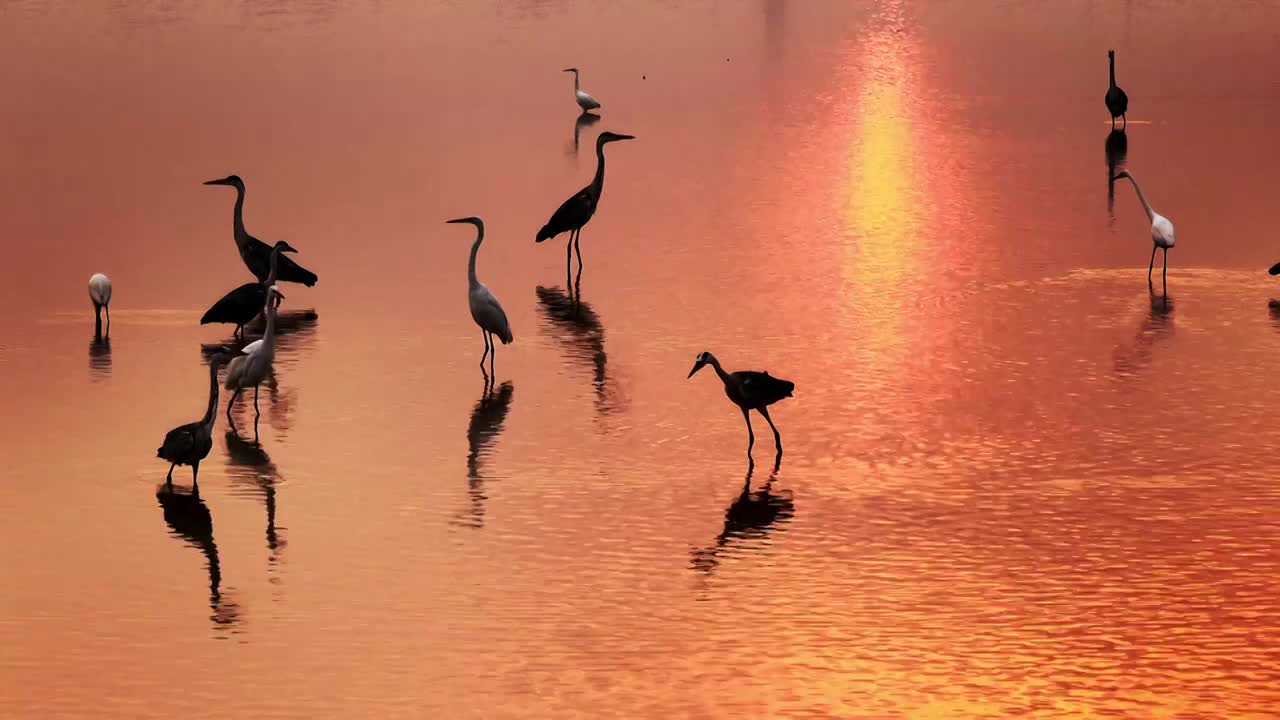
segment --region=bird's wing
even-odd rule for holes
[[[162,448],[165,457],[170,458],[182,456],[187,453],[195,447],[196,441],[191,425],[184,425],[167,432]]]
[[[205,312],[201,319],[201,325],[213,322],[240,322],[240,318],[248,312],[248,308],[254,308],[254,315],[265,303],[265,288],[259,283],[245,283],[225,295]]]
[[[791,395],[795,385],[788,381],[772,377],[766,372],[740,371],[734,374],[738,378],[740,390],[743,396],[749,403],[768,405]]]
[[[578,91],[576,94],[580,104],[588,109],[599,108],[601,104],[589,94],[583,91]]]
[[[575,227],[594,209],[595,202],[588,188],[584,188],[564,202],[555,212],[547,224],[559,232]]]
[[[1153,222],[1152,227],[1153,233],[1158,239],[1171,246],[1175,243],[1175,235],[1173,223],[1163,216],[1157,216]]]
[[[251,355],[257,352],[262,346],[264,340],[260,338],[244,346],[240,352],[244,355]]]
[[[508,319],[500,303],[490,290],[484,284],[478,284],[471,294],[470,302],[473,318],[482,328],[497,335],[505,345],[513,340]]]
[[[244,372],[246,356],[241,355],[233,358],[228,365],[224,383],[225,388],[231,390],[238,389]]]

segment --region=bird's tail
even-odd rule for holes
[[[163,457],[164,448],[162,447],[157,449],[157,457]]]
[[[552,231],[550,225],[544,225],[537,233],[535,242],[541,243],[542,242],[553,237],[556,233]]]
[[[509,328],[504,336],[498,336],[504,345],[509,344],[513,341],[514,337]]]
[[[213,308],[211,308],[201,317],[200,322],[201,325],[213,323],[214,321],[211,316],[213,312]]]
[[[785,397],[792,397],[795,384],[789,381],[783,381],[784,383]]]
[[[1269,274],[1274,276],[1276,275],[1280,275],[1280,261],[1274,265],[1268,270]]]

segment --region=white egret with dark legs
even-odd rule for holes
[[[242,260],[253,275],[261,282],[265,282],[270,274],[270,259],[272,247],[248,234],[244,227],[243,216],[243,208],[246,190],[243,180],[238,175],[231,175],[225,178],[207,181],[204,185],[224,185],[234,187],[238,193],[233,212],[233,236]],[[314,273],[299,266],[291,258],[280,258],[278,281],[298,283],[308,286],[314,286],[318,279]]]
[[[1153,249],[1149,266],[1148,280],[1150,285],[1154,263],[1154,259],[1157,249],[1164,249],[1163,259],[1162,282],[1167,281],[1167,253],[1169,249],[1175,246],[1175,235],[1173,223],[1167,218],[1155,212],[1147,201],[1139,185],[1129,171],[1125,170],[1120,172],[1115,176],[1116,180],[1127,178],[1132,184],[1141,203],[1151,223],[1151,232],[1153,243]]]
[[[280,294],[278,288],[273,285],[268,288],[267,297],[263,311],[266,315],[266,325],[263,337],[243,348],[242,354],[235,357],[228,367],[225,382],[226,389],[234,391],[226,408],[227,421],[232,422],[231,411],[240,393],[249,387],[253,387],[255,391],[254,402],[255,416],[260,413],[258,403],[259,385],[265,380],[272,370],[276,340],[276,308],[275,297]]]
[[[584,113],[601,107],[600,103],[593,98],[590,94],[580,89],[579,72],[578,68],[567,68],[562,72],[571,72],[574,74],[575,92],[575,100]]]
[[[596,141],[597,167],[595,175],[591,183],[563,203],[536,235],[536,242],[542,242],[567,231],[571,234],[566,250],[567,275],[572,261],[572,252],[576,250],[580,269],[583,263],[578,242],[582,227],[590,221],[598,206],[603,188],[605,164],[604,145],[611,142],[634,139],[634,136],[605,131],[598,136]]]
[[[697,356],[695,364],[687,377],[690,378],[704,366],[711,365],[723,383],[727,397],[741,409],[749,431],[748,459],[753,463],[751,452],[754,442],[754,435],[750,421],[749,410],[756,410],[765,418],[773,431],[777,450],[776,460],[780,463],[783,450],[779,432],[770,417],[767,407],[787,397],[791,397],[795,386],[792,382],[772,377],[767,372],[743,371],[728,373],[721,366],[717,358],[709,352],[704,351]]]
[[[112,285],[110,280],[105,274],[95,273],[89,280],[88,288],[90,297],[95,309],[95,337],[102,337],[102,312],[106,308],[107,322],[107,334],[109,338],[110,326],[109,304],[112,293]]]
[[[490,363],[490,374],[494,374],[494,357],[496,357],[496,345],[493,340],[494,335],[505,345],[513,342],[513,335],[506,315],[500,303],[488,287],[478,280],[476,270],[476,261],[479,249],[484,238],[484,226],[481,219],[475,216],[450,220],[446,223],[463,223],[475,225],[477,232],[477,236],[471,248],[468,269],[468,296],[470,312],[475,323],[481,328],[485,343],[485,350],[479,363],[483,373],[486,356]]]
[[[205,312],[200,321],[200,325],[212,323],[227,323],[236,325],[233,335],[243,337],[243,328],[261,313],[265,305],[268,287],[274,285],[278,275],[278,263],[281,252],[294,253],[298,251],[283,240],[274,244],[270,258],[270,271],[265,282],[246,283],[226,294]],[[278,298],[283,299],[284,295],[280,294]]]
[[[212,446],[212,431],[215,421],[219,395],[218,382],[218,369],[230,354],[224,347],[222,352],[212,358],[209,363],[210,377],[209,397],[206,412],[201,420],[176,427],[166,434],[163,444],[157,451],[157,456],[172,463],[165,482],[172,486],[172,472],[176,465],[190,465],[193,470],[193,487],[198,487],[198,465],[209,453]]]
[[[1126,115],[1128,102],[1127,94],[1115,82],[1115,50],[1108,50],[1110,82],[1109,87],[1104,99],[1111,116],[1112,128],[1116,117],[1121,117],[1123,120],[1122,128],[1127,128],[1127,119]]]

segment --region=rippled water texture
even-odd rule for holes
[[[382,2],[30,2],[0,3],[0,239],[7,251],[0,267],[0,716],[28,718],[425,717],[1263,717],[1280,705],[1280,482],[1277,478],[1280,324],[1272,200],[1277,185],[1277,5],[1203,2]],[[231,241],[232,189],[200,184],[235,172],[247,180],[246,225],[261,240],[287,239],[321,280],[314,289],[286,284],[280,348],[255,431],[251,402],[218,419],[196,497],[185,467],[170,491],[155,451],[169,428],[197,419],[205,406],[209,356],[231,328],[196,324],[206,306],[248,277]],[[684,377],[703,349],[732,369],[766,370],[796,383],[795,395],[771,408],[787,452],[774,471],[772,434],[758,416],[755,471],[748,472],[744,423],[710,371]],[[563,239],[532,241],[555,207],[592,177],[595,135],[607,129],[638,138],[611,145],[601,210],[582,233],[583,275],[566,278]],[[499,348],[492,393],[478,372],[483,343],[466,310],[469,228],[443,221],[473,214],[487,221],[478,274],[505,304],[516,342]],[[1178,226],[1166,289],[1146,285],[1150,227],[1130,184],[1105,182],[1125,162],[1154,206]],[[96,271],[114,279],[110,343],[95,343],[85,282]],[[1109,46],[1131,101],[1127,135],[1112,137],[1103,98]],[[569,65],[603,105],[600,121],[578,120]]]

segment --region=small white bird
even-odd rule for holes
[[[476,272],[476,260],[480,246],[484,238],[484,228],[482,220],[477,217],[467,217],[447,221],[447,223],[462,223],[473,224],[477,229],[477,237],[471,248],[468,271],[469,283],[468,296],[470,311],[474,321],[482,330],[485,342],[485,351],[480,362],[482,373],[484,372],[484,362],[487,356],[490,363],[490,375],[494,374],[493,368],[496,348],[491,336],[497,336],[504,345],[513,342],[513,337],[507,317],[499,301],[487,287],[478,280]]]
[[[1151,229],[1153,245],[1148,277],[1150,285],[1154,263],[1154,259],[1157,249],[1164,249],[1163,259],[1162,282],[1167,279],[1167,253],[1169,249],[1175,246],[1175,233],[1173,224],[1169,219],[1155,212],[1147,201],[1135,178],[1126,170],[1116,174],[1114,179],[1117,180],[1126,178],[1130,180],[1143,207],[1151,223]]]
[[[231,411],[240,393],[251,385],[255,391],[254,403],[255,413],[259,413],[258,400],[258,387],[269,375],[273,365],[275,346],[276,304],[275,299],[280,292],[276,285],[271,285],[268,290],[264,311],[267,318],[264,334],[260,340],[248,345],[228,365],[225,380],[226,389],[234,391],[228,402],[226,413],[229,423],[231,419]]]
[[[577,68],[568,68],[562,71],[574,73],[575,91],[575,97],[577,103],[584,113],[601,107],[600,103],[596,100],[588,93],[580,89],[579,80],[579,72]]]
[[[95,273],[89,280],[88,288],[90,297],[95,309],[95,337],[102,338],[102,310],[106,308],[107,320],[107,334],[109,338],[110,326],[109,304],[112,293],[112,285],[110,280],[105,274]]]

